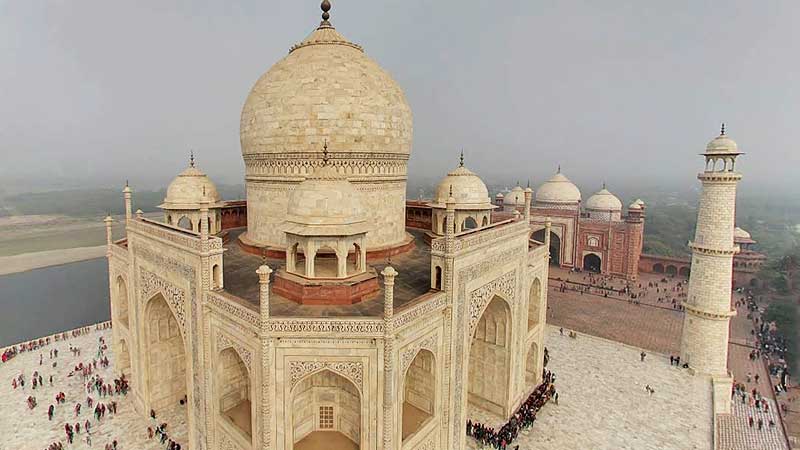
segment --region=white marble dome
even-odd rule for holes
[[[489,195],[488,189],[478,175],[463,166],[460,166],[449,173],[438,185],[436,195],[435,201],[438,206],[444,207],[450,194],[451,186],[452,188],[452,195],[455,200],[456,208],[463,209],[489,209],[493,208]]]
[[[616,212],[622,210],[622,203],[619,198],[614,195],[604,187],[601,190],[594,194],[586,200],[584,207],[589,210],[606,211],[611,211]]]
[[[192,164],[177,176],[168,186],[164,202],[160,207],[166,209],[198,209],[200,203],[203,199],[204,191],[206,199],[212,204],[216,204],[222,200],[214,184],[207,175]]]
[[[271,67],[255,84],[246,100],[242,111],[240,129],[241,148],[243,155],[300,153],[321,151],[323,142],[327,139],[330,152],[387,153],[410,154],[412,139],[412,114],[403,92],[395,80],[374,61],[366,55],[361,47],[348,41],[325,21],[302,42],[292,47],[288,55]]]
[[[736,142],[732,139],[726,135],[722,134],[712,140],[708,143],[706,149],[706,153],[715,154],[738,153],[738,146]]]
[[[581,199],[581,194],[578,188],[565,176],[559,171],[553,177],[543,184],[536,190],[535,197],[537,203],[568,204],[577,204]]]
[[[520,207],[524,206],[525,202],[525,193],[523,188],[518,184],[507,193],[504,198],[504,205],[514,207]]]

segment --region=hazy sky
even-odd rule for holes
[[[800,119],[800,26],[800,1],[674,1],[664,2],[598,1],[417,1],[333,0],[332,23],[350,40],[360,45],[402,85],[414,114],[414,139],[409,178],[419,181],[438,178],[457,163],[459,149],[465,148],[467,164],[489,181],[544,181],[558,165],[588,193],[606,179],[609,185],[697,183],[694,174],[703,167],[699,154],[725,120],[730,134],[747,154],[738,167],[745,173],[746,187],[797,187],[796,169],[800,164],[795,125]],[[214,1],[0,0],[0,187],[50,178],[74,184],[119,185],[128,177],[135,186],[162,186],[185,166],[189,147],[196,149],[199,165],[220,183],[240,183],[243,177],[238,135],[241,106],[256,79],[319,24],[319,1],[260,0]]]

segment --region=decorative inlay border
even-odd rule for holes
[[[384,324],[382,320],[315,319],[271,319],[267,327],[270,332],[281,333],[327,333],[362,334],[370,334],[375,335],[384,333]]]
[[[470,309],[469,336],[471,337],[480,318],[488,304],[496,293],[500,293],[509,304],[512,312],[516,302],[516,269],[507,273],[487,284],[475,290],[470,293]]]
[[[426,316],[435,311],[445,307],[447,303],[447,296],[443,293],[437,296],[411,308],[400,312],[395,315],[393,319],[393,324],[396,329],[404,326],[422,316]]]
[[[148,302],[156,293],[161,293],[175,316],[185,342],[186,338],[185,301],[185,291],[173,285],[154,273],[140,267],[140,286],[142,290],[141,298],[143,302]]]
[[[428,336],[418,341],[410,343],[403,351],[401,355],[401,367],[400,374],[404,377],[410,365],[416,356],[422,349],[426,349],[436,356],[437,352],[438,332],[434,332]]]
[[[344,377],[353,382],[361,392],[363,388],[363,363],[359,361],[342,362],[334,361],[292,361],[289,363],[290,383],[290,389],[293,389],[300,381],[309,376],[327,369]]]
[[[252,352],[246,347],[222,333],[217,333],[217,351],[221,352],[231,347],[238,354],[251,374],[252,377]]]

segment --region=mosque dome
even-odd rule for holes
[[[708,143],[706,149],[706,153],[713,154],[738,153],[738,147],[735,141],[725,134],[725,127],[723,123],[721,130],[720,135],[715,138]]]
[[[518,184],[512,190],[505,195],[504,200],[504,205],[515,207],[518,206],[522,207],[525,203],[525,192],[523,188]]]
[[[452,187],[452,196],[455,200],[456,208],[465,209],[491,209],[493,206],[490,199],[488,190],[486,186],[479,176],[462,165],[449,173],[439,184],[437,188],[436,199],[437,206],[444,207],[450,194]]]
[[[290,195],[288,207],[285,231],[301,235],[350,234],[368,231],[364,209],[361,204],[360,197],[350,182],[337,177],[334,169],[330,166],[326,166],[317,171],[314,175],[297,185]]]
[[[581,198],[581,194],[578,188],[565,176],[559,171],[553,177],[539,187],[536,192],[535,197],[537,203],[571,204],[580,202]]]
[[[622,202],[614,195],[604,187],[601,190],[591,196],[585,203],[585,208],[590,210],[607,211],[622,211]],[[641,207],[637,205],[637,207]]]
[[[212,204],[220,202],[221,198],[214,184],[206,174],[194,166],[193,159],[189,167],[179,174],[168,186],[164,202],[160,207],[164,209],[197,209],[205,194],[205,198]]]
[[[288,55],[274,65],[258,79],[246,100],[242,111],[240,129],[241,150],[246,160],[253,155],[277,154],[317,153],[326,139],[331,152],[395,154],[410,155],[412,139],[412,114],[403,92],[395,80],[374,61],[366,55],[361,47],[348,41],[325,19],[306,39],[291,48]],[[294,157],[314,158],[307,155]]]

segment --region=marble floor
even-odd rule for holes
[[[540,412],[534,426],[523,432],[513,444],[524,450],[544,450],[565,449],[588,450],[669,450],[712,449],[712,417],[710,381],[704,378],[691,376],[685,371],[669,365],[668,357],[650,353],[643,363],[640,358],[641,349],[582,334],[575,339],[560,335],[557,327],[549,326],[545,343],[550,353],[549,367],[556,375],[556,383],[559,393],[559,404],[549,403]],[[497,423],[501,420],[473,407],[469,411],[470,418],[485,423]],[[480,449],[475,439],[467,438],[468,448],[474,450]],[[649,384],[656,391],[649,395],[644,387]]]
[[[358,450],[359,446],[341,433],[333,431],[317,431],[310,434],[294,445],[294,450]]]
[[[99,337],[103,336],[110,343],[111,330],[91,332],[82,336],[53,344],[38,351],[22,353],[8,362],[0,364],[0,450],[43,450],[52,442],[61,441],[68,450],[101,449],[116,438],[119,450],[163,450],[164,446],[156,440],[147,438],[147,426],[153,426],[153,421],[139,414],[134,410],[131,398],[123,396],[100,397],[92,394],[93,400],[109,403],[113,400],[118,403],[116,415],[108,413],[99,421],[95,420],[86,404],[87,395],[82,377],[78,375],[69,376],[71,369],[80,362],[89,363],[96,355]],[[180,443],[185,450],[187,426],[185,408],[176,405],[175,409],[158,414],[158,423],[167,422],[170,438]],[[81,432],[75,435],[75,443],[66,446],[65,423],[81,422]],[[58,391],[66,393],[66,403],[56,406],[53,420],[48,422],[47,411]],[[107,355],[111,363],[110,368],[104,369],[98,365],[97,372],[108,382],[113,383],[114,354],[109,351]],[[33,389],[30,380],[34,371],[39,371],[43,378],[44,386]],[[25,388],[12,389],[11,379],[23,373],[26,380]],[[91,423],[91,447],[86,442],[86,433],[82,426],[88,418]],[[37,398],[38,405],[32,410],[28,409],[26,402],[28,395]],[[73,356],[68,350],[70,345],[81,348],[81,356]],[[59,352],[58,359],[49,360],[50,348],[57,348]],[[76,402],[82,402],[82,412],[76,417],[74,407]],[[53,386],[48,382],[50,374],[54,375]],[[40,352],[43,356],[43,365],[39,365]],[[57,367],[52,367],[52,361],[57,361]]]

